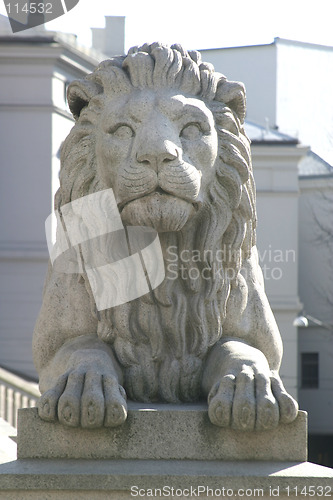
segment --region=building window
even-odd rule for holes
[[[301,353],[301,388],[319,388],[319,353]]]

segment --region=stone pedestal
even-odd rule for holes
[[[51,499],[74,500],[149,498],[229,498],[237,499],[246,498],[324,498],[333,493],[333,470],[306,462],[306,414],[301,411],[293,424],[281,426],[273,432],[241,433],[213,426],[208,419],[206,405],[153,405],[149,406],[130,404],[127,424],[120,428],[92,430],[67,428],[57,424],[46,423],[40,420],[35,409],[19,410],[18,443],[18,460],[0,465],[0,499],[11,500],[47,500]]]
[[[232,461],[236,460],[307,461],[307,416],[305,412],[300,412],[297,418],[292,424],[279,426],[275,431],[261,432],[239,432],[214,426],[209,420],[206,404],[171,405],[171,404],[146,405],[130,402],[127,421],[118,428],[87,429],[66,427],[58,423],[48,423],[39,419],[36,408],[20,410],[18,418],[18,459],[42,458],[92,459],[185,460],[215,460]]]

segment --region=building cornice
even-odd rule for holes
[[[299,177],[299,184],[301,192],[314,190],[315,191],[328,189],[331,190],[333,189],[333,175],[321,175],[319,176],[315,176]]]
[[[278,37],[275,37],[273,42],[269,43],[254,44],[248,45],[231,46],[200,49],[196,49],[201,53],[209,51],[214,51],[242,49],[250,50],[251,49],[261,47],[275,47],[279,44],[297,46],[307,48],[311,48],[321,50],[326,50],[333,51],[333,46],[329,45],[313,43],[287,39]]]
[[[16,64],[19,62],[25,63],[27,59],[36,63],[44,64],[47,62],[54,64],[57,60],[64,65],[68,67],[72,67],[84,74],[91,72],[99,63],[103,59],[103,55],[95,51],[65,41],[55,34],[51,36],[33,37],[0,37],[0,60],[9,64]]]
[[[20,261],[24,260],[35,261],[47,261],[49,257],[47,246],[46,242],[20,242],[0,242],[0,261]]]
[[[275,142],[273,144],[262,143],[258,144],[254,142],[251,145],[252,154],[259,158],[270,158],[274,157],[287,158],[300,158],[304,156],[310,149],[310,147],[302,144],[287,143],[287,144],[280,142]]]
[[[277,36],[274,40],[274,44],[289,45],[297,46],[305,48],[311,48],[319,50],[326,50],[333,51],[333,46],[308,42],[286,39],[278,37]]]
[[[74,119],[70,112],[64,109],[58,107],[51,104],[32,104],[18,103],[20,104],[14,103],[8,103],[4,104],[0,104],[0,110],[5,111],[27,112],[34,111],[50,113],[54,113],[59,115],[69,120],[74,123]]]

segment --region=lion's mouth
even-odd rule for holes
[[[147,226],[152,227],[158,232],[179,231],[196,212],[198,208],[198,202],[195,203],[182,199],[159,188],[149,193],[126,202],[120,210],[122,220],[125,225],[138,226]]]
[[[186,202],[192,205],[197,212],[202,204],[202,200],[200,195],[195,201],[189,201],[179,197],[172,193],[167,192],[160,187],[158,187],[150,192],[146,192],[141,195],[136,195],[129,199],[119,203],[118,207],[121,214],[126,207],[133,202],[147,198],[147,199],[152,196],[157,195],[155,196],[160,197],[161,201],[173,199],[176,200],[181,200]]]

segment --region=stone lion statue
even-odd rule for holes
[[[143,402],[189,402],[207,399],[209,419],[213,424],[238,430],[264,430],[295,420],[298,410],[297,403],[286,391],[278,374],[282,355],[282,344],[279,332],[266,297],[255,245],[256,220],[255,193],[249,141],[244,131],[245,91],[242,84],[229,81],[210,64],[202,62],[199,52],[184,50],[183,46],[154,43],[132,48],[127,55],[102,62],[90,76],[69,85],[68,102],[76,122],[62,148],[60,186],[55,198],[55,207],[60,213],[63,206],[86,195],[112,188],[124,226],[149,226],[157,231],[163,253],[166,275],[161,285],[135,300],[104,310],[97,310],[85,272],[65,273],[50,265],[41,310],[34,333],[34,359],[40,378],[41,397],[38,406],[40,418],[49,421],[59,420],[64,425],[90,428],[121,425],[127,417],[126,398]]]

